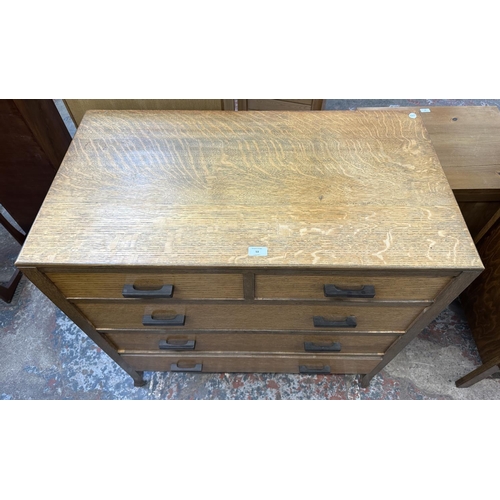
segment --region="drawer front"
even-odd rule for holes
[[[162,288],[169,285],[173,286],[172,299],[243,299],[243,279],[241,274],[188,274],[122,273],[47,273],[48,278],[52,280],[67,298],[123,298],[124,285],[137,291],[146,298],[148,293],[153,294]]]
[[[369,373],[383,358],[376,356],[339,356],[335,357],[322,355],[288,356],[260,355],[255,356],[235,355],[201,355],[149,354],[145,355],[137,354],[122,354],[123,359],[134,368],[139,371],[177,371],[181,372],[250,373],[300,373],[302,369],[311,374],[332,373],[346,374]]]
[[[374,290],[373,300],[385,299],[392,300],[433,300],[453,278],[449,276],[444,277],[396,276],[390,277],[350,276],[332,275],[328,276],[278,275],[255,275],[255,297],[262,299],[280,299],[284,298],[297,299],[319,299],[327,301],[332,299],[371,298],[370,287]],[[327,289],[331,297],[325,297],[325,285],[330,285]]]
[[[127,329],[157,328],[167,326],[173,328],[182,327],[187,330],[245,330],[312,330],[322,333],[329,330],[336,331],[372,331],[403,332],[422,311],[422,307],[394,306],[371,306],[343,303],[339,305],[324,304],[316,305],[226,304],[169,304],[145,302],[131,302],[121,301],[120,303],[106,302],[83,302],[75,304],[96,328]],[[315,326],[315,321],[321,323],[321,318],[325,326]]]
[[[255,333],[249,334],[241,333],[237,334],[221,333],[171,333],[167,332],[157,333],[152,333],[141,331],[129,332],[108,332],[101,334],[114,345],[120,353],[127,351],[177,352],[210,351],[233,352],[266,352],[299,353],[312,352],[354,354],[358,353],[373,354],[383,354],[388,348],[399,336],[395,334],[385,335],[367,335],[305,334]]]

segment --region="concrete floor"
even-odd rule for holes
[[[367,389],[360,388],[360,375],[338,375],[316,376],[265,374],[211,374],[145,373],[148,383],[144,388],[134,388],[131,378],[127,375],[36,288],[23,277],[11,304],[0,303],[0,399],[407,399],[500,399],[500,380],[492,378],[483,381],[468,389],[456,389],[454,381],[480,365],[480,359],[459,302],[455,301],[376,377]],[[500,100],[397,100],[327,100],[326,109],[346,109],[365,106],[415,105],[500,105]],[[20,247],[0,225],[0,281],[6,281]]]

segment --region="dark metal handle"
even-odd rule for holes
[[[324,284],[324,293],[325,297],[338,297],[361,298],[371,298],[375,297],[375,287],[372,285],[364,285],[359,289],[355,290],[343,289],[333,284]]]
[[[356,317],[354,316],[346,316],[345,320],[337,321],[331,321],[325,320],[325,318],[321,316],[314,316],[313,319],[314,327],[340,328],[346,327],[353,328],[357,326]]]
[[[172,298],[174,286],[172,285],[164,285],[160,288],[155,290],[138,290],[134,288],[134,285],[124,284],[122,292],[122,296],[126,298]]]
[[[178,363],[174,363],[172,364],[171,365],[171,371],[174,372],[201,372],[202,370],[203,365],[200,363],[195,365],[194,367],[184,368],[178,366]]]
[[[148,315],[144,315],[142,323],[145,326],[184,326],[185,322],[185,315],[179,314],[172,318],[166,319],[154,319],[152,313]]]
[[[193,340],[188,340],[183,343],[170,343],[166,340],[160,340],[159,345],[159,349],[170,350],[194,350],[195,348],[195,341]]]
[[[330,374],[330,366],[326,365],[319,368],[304,366],[306,365],[300,365],[299,368],[299,373],[304,374]]]
[[[333,342],[328,345],[315,344],[314,342],[304,342],[304,350],[307,352],[341,352],[341,342]]]

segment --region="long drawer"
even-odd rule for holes
[[[376,300],[433,300],[453,278],[451,276],[437,277],[405,276],[386,276],[382,277],[364,276],[324,275],[318,276],[296,275],[257,275],[255,277],[255,297],[262,299],[279,299],[283,298],[323,300],[361,298],[366,298]]]
[[[399,336],[395,334],[381,335],[370,334],[366,335],[309,334],[251,333],[188,333],[151,332],[137,331],[119,332],[112,331],[101,334],[114,345],[119,352],[132,351],[182,352],[219,351],[223,352],[232,351],[297,353],[312,352],[352,354],[354,353],[383,354],[388,348]]]
[[[296,356],[268,355],[244,355],[232,354],[223,355],[206,353],[202,355],[196,354],[186,354],[182,355],[174,354],[122,354],[123,359],[134,368],[139,371],[170,371],[193,372],[280,373],[307,373],[311,374],[346,373],[368,373],[383,359],[378,356],[338,356],[312,355]]]
[[[243,299],[243,279],[241,274],[216,274],[190,273],[168,274],[144,273],[56,273],[50,272],[46,274],[67,298],[124,298],[124,286],[126,289],[125,296],[135,295],[140,298],[145,298],[152,295],[161,295],[163,290],[163,298],[169,298],[166,291],[170,285],[172,289],[171,298],[178,299]]]
[[[193,303],[170,304],[141,301],[133,302],[124,301],[114,302],[80,302],[76,304],[97,329],[105,328],[122,329],[155,328],[168,326],[174,328],[183,327],[187,330],[208,330],[212,329],[223,330],[315,330],[319,332],[328,331],[372,331],[403,332],[422,311],[422,307],[410,306],[386,306],[343,303],[339,305],[324,304],[314,305],[279,305],[246,303],[242,304],[201,304]]]

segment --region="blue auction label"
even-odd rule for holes
[[[248,247],[248,256],[267,256],[268,252],[268,251],[267,247]]]

